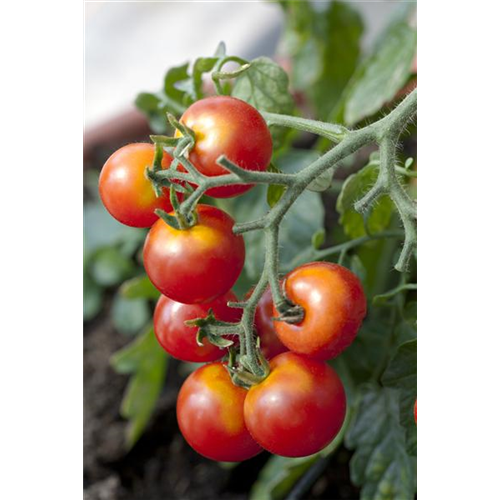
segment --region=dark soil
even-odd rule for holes
[[[126,423],[119,415],[120,404],[127,382],[127,377],[114,373],[109,364],[109,359],[112,354],[131,340],[114,331],[106,311],[85,326],[84,355],[84,476],[85,500],[207,500],[216,499],[243,500],[247,498],[252,485],[269,455],[264,453],[231,469],[227,469],[198,455],[186,443],[178,430],[175,414],[176,395],[182,381],[178,361],[170,363],[164,390],[147,430],[133,449],[127,453],[123,439]],[[340,450],[322,473],[319,479],[313,481],[298,498],[321,499],[351,499],[358,498],[356,490],[350,485],[348,471],[349,451]]]

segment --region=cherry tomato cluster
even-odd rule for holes
[[[269,360],[269,375],[248,389],[235,385],[222,358],[227,354],[227,349],[217,347],[204,339],[202,346],[197,343],[198,327],[185,324],[190,320],[207,317],[210,312],[219,321],[239,323],[242,311],[227,304],[238,300],[231,289],[241,273],[246,256],[243,237],[233,233],[234,220],[225,212],[213,206],[198,204],[194,210],[194,226],[177,230],[155,214],[157,208],[175,215],[166,192],[157,197],[144,171],[153,164],[155,146],[148,144],[131,144],[115,152],[104,165],[100,178],[99,188],[104,205],[117,220],[130,226],[151,227],[144,245],[144,266],[151,281],[162,294],[155,308],[154,328],[159,344],[173,357],[190,362],[209,363],[197,369],[187,378],[179,392],[177,414],[180,430],[191,446],[202,455],[219,461],[240,461],[250,458],[265,449],[275,454],[292,457],[306,456],[321,450],[339,433],[345,417],[346,397],[342,382],[336,373],[325,361],[336,357],[353,341],[366,313],[366,300],[361,283],[353,273],[339,265],[323,262],[315,262],[300,266],[283,278],[282,286],[286,298],[301,309],[303,316],[299,322],[289,322],[282,318],[274,305],[271,290],[267,288],[256,307],[254,323],[264,357]],[[188,154],[189,159],[198,171],[207,176],[218,176],[227,173],[216,161],[222,154],[243,169],[261,171],[268,167],[272,153],[271,135],[262,116],[249,104],[231,97],[217,96],[198,101],[185,112],[179,121],[195,133],[195,144]],[[212,188],[206,194],[215,197],[238,196],[253,186],[244,184]],[[165,152],[161,167],[168,168],[172,160]],[[228,334],[229,339],[237,344],[238,336]]]

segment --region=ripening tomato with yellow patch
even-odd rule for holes
[[[214,96],[197,101],[188,108],[179,121],[194,131],[196,140],[194,148],[189,152],[189,159],[200,173],[210,177],[228,174],[228,171],[217,163],[218,158],[223,155],[240,167],[246,170],[257,171],[262,171],[266,170],[270,162],[272,154],[272,137],[264,119],[254,107],[243,101],[230,96]],[[222,198],[237,196],[251,189],[254,185],[246,184],[242,185],[221,186],[209,189],[206,194],[213,197]],[[176,130],[176,137],[181,136],[180,132]]]
[[[285,352],[272,359],[270,363],[270,374],[261,383],[250,388],[244,404],[245,423],[253,438],[265,449],[275,454],[288,457],[302,457],[318,452],[329,444],[339,432],[344,422],[346,411],[346,396],[342,382],[334,370],[324,362],[311,359],[292,352]]]
[[[217,362],[200,367],[188,377],[182,386],[178,396],[177,405],[177,418],[180,430],[186,440],[192,448],[202,455],[213,460],[235,462],[248,459],[260,453],[262,449],[251,436],[245,425],[243,408],[247,390],[233,384],[227,370],[222,363]]]
[[[314,262],[300,266],[288,274],[284,280],[284,292],[289,300],[303,308],[304,316],[301,322],[294,324],[276,320],[274,326],[280,341],[290,350],[316,359],[325,360],[336,357],[352,343],[361,325],[367,309],[366,299],[361,282],[356,275],[343,266],[326,262]],[[274,307],[273,312],[275,317],[280,316]]]
[[[157,197],[150,182],[147,178],[145,172],[146,168],[153,165],[155,150],[153,144],[141,143],[135,143],[124,146],[112,154],[102,168],[99,180],[99,190],[102,201],[109,213],[120,222],[126,225],[134,227],[150,227],[159,217],[153,212],[158,208],[170,213],[172,209],[167,191],[164,191],[164,196]],[[162,168],[168,168],[172,160],[165,152],[162,162]]]
[[[208,362],[220,359],[227,353],[227,349],[222,349],[210,343],[207,338],[203,338],[203,346],[198,345],[196,338],[198,327],[185,325],[185,321],[201,318],[205,318],[211,309],[216,319],[237,324],[241,317],[242,310],[228,307],[228,301],[236,302],[237,298],[233,292],[229,291],[224,295],[204,304],[184,304],[174,301],[163,295],[159,299],[155,308],[154,317],[154,329],[157,340],[166,352],[178,359],[189,362]],[[237,341],[237,337],[227,336],[229,340]]]
[[[177,302],[188,304],[207,302],[224,294],[232,288],[243,268],[245,256],[245,246],[242,236],[233,234],[234,220],[225,212],[213,206],[198,204],[195,210],[196,224],[189,228],[181,230],[173,228],[160,218],[152,227],[145,240],[143,255],[145,269],[154,286],[164,295]]]

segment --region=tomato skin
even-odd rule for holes
[[[415,400],[414,409],[414,416],[415,424],[417,424],[417,399]]]
[[[255,440],[265,449],[275,454],[288,457],[298,457],[307,456],[319,451],[328,445],[339,432],[345,419],[346,409],[346,396],[342,382],[334,370],[324,362],[311,359],[292,352],[285,352],[273,358],[270,363],[270,375],[261,383],[250,388],[244,405],[245,421],[248,429]]]
[[[248,459],[260,453],[262,449],[252,438],[245,425],[243,408],[247,391],[233,384],[227,371],[222,363],[212,363],[199,368],[186,379],[179,393],[177,403],[177,418],[180,430],[187,442],[199,453],[207,458],[214,460],[235,462]]]
[[[244,240],[241,235],[235,235],[232,231],[234,221],[229,215],[218,208],[206,205],[199,205],[195,208],[198,219],[197,225],[185,230],[176,230],[160,219],[153,225],[146,238],[143,255],[146,272],[154,285],[162,294],[177,302],[192,304],[210,301],[228,292],[236,281],[243,267],[245,256]]]
[[[270,288],[268,287],[260,299],[256,309],[254,322],[257,333],[260,338],[260,347],[262,352],[266,359],[270,359],[288,350],[279,339],[275,331],[273,317],[275,317],[273,313],[273,303],[272,294]]]
[[[272,137],[264,119],[256,109],[242,100],[227,96],[214,96],[197,101],[186,110],[180,121],[195,132],[196,142],[194,147],[189,154],[189,158],[200,173],[211,177],[225,174],[229,172],[215,162],[223,154],[230,160],[245,170],[260,171],[265,171],[270,162],[272,154]],[[208,189],[206,194],[213,197],[222,198],[237,196],[251,189],[254,185],[233,185]],[[176,131],[176,137],[181,134]]]
[[[156,197],[151,182],[145,177],[145,168],[153,164],[155,149],[152,144],[142,143],[135,143],[124,146],[112,154],[102,168],[99,180],[99,190],[102,201],[109,213],[120,222],[126,225],[134,227],[150,227],[159,217],[154,213],[154,209],[162,209],[168,212],[172,210],[167,191],[163,197]],[[163,168],[168,168],[172,160],[165,152],[162,163]]]
[[[366,314],[366,299],[361,282],[356,275],[346,268],[339,265],[325,262],[315,262],[299,266],[285,277],[284,284],[285,293],[291,301],[303,307],[304,311],[304,320],[297,324],[291,324],[281,321],[275,321],[275,328],[278,336],[283,344],[293,351],[320,360],[327,360],[337,356],[352,343],[359,329]],[[278,311],[274,308],[274,315],[278,316]]]
[[[206,317],[211,308],[216,318],[222,321],[235,322],[240,321],[242,310],[226,306],[228,301],[238,301],[233,292],[229,291],[224,295],[214,300],[204,304],[184,304],[174,301],[163,295],[159,299],[156,306],[154,316],[154,329],[157,340],[166,352],[178,359],[189,362],[206,362],[218,360],[227,353],[227,349],[221,349],[211,343],[204,337],[203,346],[199,346],[196,341],[197,327],[189,327],[183,322],[193,319]],[[231,338],[234,342],[237,337]]]

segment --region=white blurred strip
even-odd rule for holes
[[[221,39],[225,41],[228,53],[250,58],[260,55],[273,55],[280,32],[283,18],[280,6],[261,2],[257,3],[220,2],[148,3],[144,2],[126,3],[86,3],[85,28],[85,127],[90,128],[131,107],[136,94],[140,91],[156,91],[160,89],[166,69],[200,56],[212,55]]]

